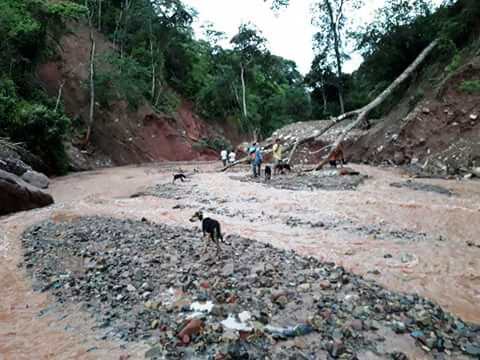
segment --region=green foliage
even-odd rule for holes
[[[176,92],[169,88],[164,87],[158,95],[157,100],[155,104],[155,108],[159,111],[171,115],[177,111],[181,104],[182,100],[180,96]]]
[[[204,147],[213,149],[216,151],[220,151],[224,149],[232,149],[232,145],[228,140],[223,137],[207,137],[209,138],[204,138],[200,140],[200,145]]]
[[[112,53],[106,54],[98,59],[97,64],[97,70],[94,81],[97,94],[97,99],[103,106],[108,106],[110,102],[123,100],[127,101],[130,106],[137,108],[148,94],[148,70],[131,57],[125,57],[121,58]]]
[[[410,98],[408,103],[409,105],[409,109],[410,111],[414,109],[417,104],[424,99],[425,95],[424,90],[420,88],[415,91],[415,93]]]
[[[451,74],[458,70],[461,66],[463,64],[463,60],[461,55],[458,53],[456,53],[453,57],[451,62],[450,63],[447,67],[447,70],[449,74]]]
[[[70,121],[64,114],[55,112],[43,104],[26,102],[18,98],[15,89],[13,81],[6,79],[0,80],[0,134],[3,136],[8,136],[12,141],[25,143],[27,149],[36,155],[40,156],[49,167],[52,172],[59,174],[64,174],[68,169],[68,162],[66,153],[64,147],[64,141],[70,125]]]
[[[464,82],[463,80],[459,87],[459,90],[465,93],[473,95],[479,95],[480,93],[480,80],[465,80]]]
[[[27,149],[41,157],[48,166],[47,170],[59,174],[65,173],[68,168],[68,162],[64,146],[64,141],[70,125],[70,120],[61,111],[55,112],[53,108],[56,100],[50,98],[40,86],[35,77],[35,68],[45,54],[49,52],[47,37],[55,40],[64,30],[64,21],[80,18],[85,8],[76,4],[68,2],[58,3],[51,3],[46,0],[0,0],[0,32],[2,33],[0,65],[0,135],[8,137],[13,141],[24,143]]]
[[[0,124],[6,124],[9,120],[15,116],[16,106],[17,101],[18,101],[15,88],[15,85],[13,81],[7,78],[3,78],[5,79],[0,79]],[[0,125],[0,131],[4,130],[3,131],[3,136],[9,136],[5,129]]]
[[[48,13],[57,17],[64,20],[80,20],[85,17],[87,13],[87,9],[85,6],[81,5],[68,1],[64,1],[62,2],[48,3],[47,6]]]

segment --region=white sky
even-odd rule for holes
[[[312,48],[312,38],[316,28],[311,25],[310,7],[314,0],[290,0],[290,5],[277,14],[269,8],[271,1],[255,0],[182,0],[188,5],[196,9],[199,13],[198,18],[193,25],[197,36],[201,37],[202,31],[200,27],[206,21],[213,23],[215,30],[225,32],[228,40],[220,45],[229,48],[229,41],[237,32],[240,24],[250,22],[259,28],[268,42],[268,47],[273,54],[295,61],[301,73],[306,74],[309,70],[314,54]],[[367,5],[362,9],[358,11],[355,21],[361,24],[368,22],[372,19],[374,10],[384,4],[385,0],[366,0]],[[344,72],[353,72],[360,64],[363,58],[358,54],[354,54],[351,60],[344,65]],[[438,3],[442,0],[434,0],[433,3]]]

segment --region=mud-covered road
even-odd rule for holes
[[[102,340],[94,330],[95,323],[81,305],[57,304],[47,293],[33,292],[30,279],[18,264],[23,262],[21,236],[26,227],[46,219],[63,222],[85,215],[98,215],[139,220],[145,218],[153,222],[186,227],[199,227],[187,220],[199,208],[220,221],[226,234],[234,234],[272,244],[277,247],[296,250],[299,254],[315,256],[323,261],[332,261],[355,273],[376,281],[393,291],[420,294],[468,322],[480,323],[480,200],[480,183],[475,181],[415,180],[413,186],[399,171],[359,166],[353,167],[368,177],[354,190],[336,190],[305,186],[305,190],[289,190],[254,182],[239,181],[238,176],[247,176],[244,172],[216,173],[217,164],[179,163],[118,168],[77,174],[53,180],[50,190],[56,201],[52,207],[0,218],[0,358],[10,359],[51,358],[127,358],[142,358],[146,347],[142,344]],[[191,175],[187,182],[171,185],[172,174],[180,166]],[[421,356],[414,350],[404,352],[414,356]]]

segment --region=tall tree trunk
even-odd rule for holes
[[[156,70],[153,45],[153,40],[152,21],[150,17],[149,26],[149,37],[150,47],[151,67],[151,74],[152,72],[151,79],[151,101],[153,102],[155,97],[156,75]]]
[[[129,10],[131,4],[129,0],[124,0],[124,25],[120,49],[120,57],[123,58],[126,44],[126,39],[128,31]]]
[[[95,84],[94,86],[95,68],[94,64],[95,58],[96,44],[92,28],[90,31],[90,42],[91,42],[90,61],[89,82],[90,88],[90,100],[89,115],[87,131],[85,138],[85,144],[88,144],[90,140],[93,122],[94,122],[94,117],[95,95]]]
[[[98,0],[98,13],[97,28],[100,33],[101,29],[101,27],[102,21],[101,23],[102,11],[102,1],[104,0]]]
[[[58,93],[54,110],[55,114],[57,111],[61,100],[63,88],[65,84],[65,80],[64,80],[60,83]]]
[[[116,19],[116,24],[113,36],[113,42],[114,48],[117,48],[118,38],[118,34],[120,30],[120,25],[122,21],[123,15],[123,5],[122,8],[119,14],[119,16],[117,20]]]
[[[322,80],[321,92],[323,103],[323,114],[326,114],[327,110],[327,98],[325,89],[325,85],[323,81]]]
[[[343,96],[343,92],[342,69],[342,65],[340,51],[340,43],[338,27],[337,21],[334,19],[333,9],[331,5],[330,0],[325,0],[325,5],[327,9],[330,20],[330,24],[332,33],[334,38],[334,46],[336,61],[337,72],[338,82],[338,90],[339,102],[342,115],[345,111]]]
[[[242,92],[242,96],[243,114],[246,119],[248,117],[246,101],[246,89],[244,75],[244,67],[242,63],[241,68],[241,75]]]

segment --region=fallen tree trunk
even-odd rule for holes
[[[319,162],[315,167],[309,170],[309,171],[322,169],[321,168],[325,165],[349,132],[363,122],[371,111],[383,103],[393,92],[396,88],[408,78],[427,57],[436,46],[439,40],[435,40],[427,46],[415,60],[395,81],[391,83],[389,87],[383,91],[380,95],[367,105],[361,109],[353,112],[358,114],[357,119],[344,129],[332,146],[332,148],[326,157]]]

